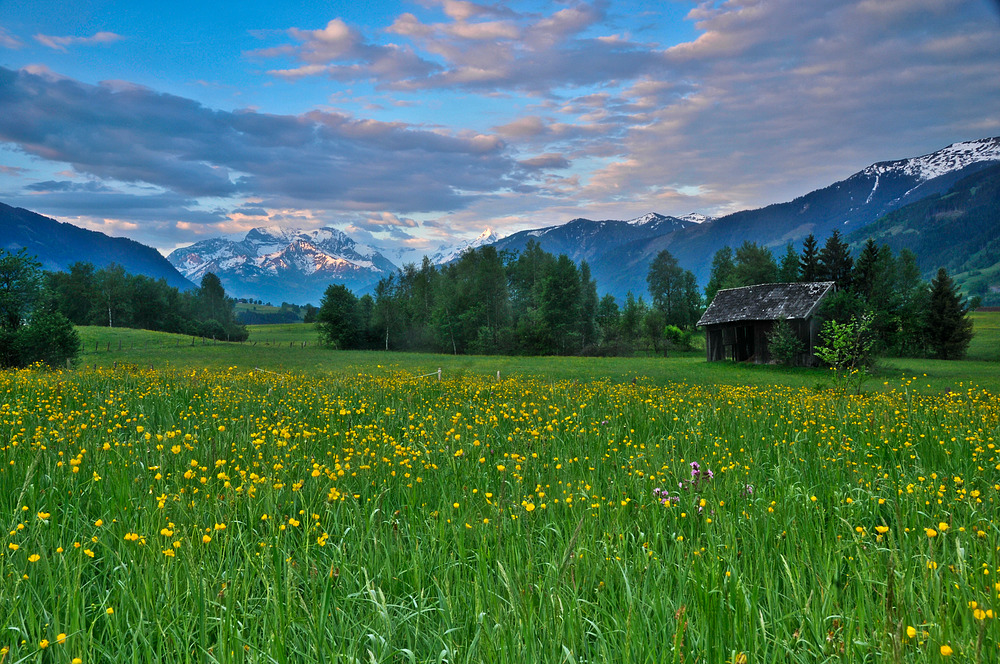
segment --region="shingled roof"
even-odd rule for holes
[[[811,316],[824,296],[834,289],[835,281],[819,282],[767,284],[720,290],[696,325],[700,326],[741,321],[753,321],[787,319],[805,319]]]

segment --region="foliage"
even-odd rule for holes
[[[926,325],[928,344],[934,357],[941,359],[961,359],[965,354],[973,335],[973,326],[969,314],[971,307],[962,295],[944,268],[940,268],[936,277],[932,282],[926,317]]]
[[[799,282],[814,282],[819,280],[820,270],[818,245],[815,236],[810,233],[804,240],[802,252],[799,263]]]
[[[853,262],[848,245],[842,238],[838,230],[835,230],[828,238],[819,255],[819,268],[816,276],[819,280],[834,281],[841,290],[847,289],[851,286]]]
[[[771,356],[781,364],[789,366],[793,366],[797,364],[800,356],[806,351],[806,345],[799,337],[792,325],[785,319],[781,317],[774,325],[767,335],[768,348]]]
[[[758,245],[754,242],[745,241],[735,252],[735,264],[733,278],[737,285],[746,286],[770,283],[778,282],[778,267],[773,255],[766,246]]]
[[[647,281],[654,308],[663,313],[664,324],[687,328],[693,327],[698,320],[701,309],[701,299],[693,273],[680,267],[675,258],[666,250],[661,250],[651,263],[647,275]]]
[[[237,321],[234,301],[226,295],[222,283],[215,274],[207,272],[197,290],[182,293],[163,279],[155,280],[144,275],[129,275],[122,266],[114,264],[96,270],[92,264],[79,262],[70,266],[69,272],[46,272],[44,298],[48,306],[62,314],[75,325],[101,325],[171,332],[229,341],[241,341],[247,338],[247,329]]]
[[[71,323],[62,315],[51,310],[41,297],[42,279],[41,264],[23,249],[14,255],[0,248],[0,367],[23,367],[38,362],[58,367],[77,357],[80,350],[79,338]]]
[[[859,395],[861,388],[868,375],[874,358],[872,352],[875,341],[871,332],[871,319],[869,315],[863,314],[847,323],[839,323],[835,320],[829,320],[825,322],[820,333],[824,345],[814,348],[815,355],[834,370],[839,391],[845,391],[852,386]]]
[[[799,263],[800,259],[798,254],[795,250],[793,243],[789,242],[786,246],[785,254],[783,255],[778,269],[777,280],[781,283],[794,283],[799,281]]]
[[[724,246],[714,253],[709,281],[705,288],[705,303],[710,305],[719,290],[735,287],[737,285],[733,274],[735,266],[732,249],[728,246]]]
[[[329,286],[325,291],[316,318],[316,326],[319,331],[321,343],[335,349],[349,349],[358,348],[361,339],[360,318],[358,311],[358,300],[348,288],[340,283]]]

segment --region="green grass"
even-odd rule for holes
[[[372,351],[332,351],[319,346],[315,328],[312,324],[252,325],[247,343],[214,343],[188,337],[134,330],[87,327],[79,328],[83,342],[82,366],[113,366],[117,362],[157,368],[259,368],[276,372],[334,372],[379,374],[391,370],[403,370],[418,374],[435,373],[439,367],[446,376],[473,375],[529,376],[551,381],[605,379],[615,382],[647,380],[662,386],[674,382],[698,385],[780,385],[792,387],[824,388],[834,382],[826,370],[705,362],[702,351],[673,354],[669,357],[595,358],[574,358],[470,356]],[[976,331],[967,360],[947,362],[907,358],[882,360],[865,389],[878,391],[903,379],[919,378],[923,388],[941,392],[974,384],[1000,394],[1000,312],[973,314]]]
[[[140,364],[65,372],[0,373],[0,509],[9,533],[0,545],[0,657],[6,662],[302,662],[940,662],[942,645],[955,649],[955,661],[997,661],[997,620],[977,618],[974,608],[998,610],[1000,465],[1000,404],[994,395],[971,389],[942,394],[909,380],[863,398],[779,386],[676,384],[642,375],[635,380],[582,380],[585,367],[637,367],[639,361],[590,365],[551,359],[524,364],[545,379],[501,377],[483,370],[493,358],[467,358],[484,364],[452,365],[442,381],[359,361],[365,354],[326,354],[346,359],[333,370],[198,369],[189,364],[151,371]],[[198,357],[230,352],[285,353],[285,346],[183,346]],[[425,368],[445,358],[406,356],[401,362]],[[676,373],[694,358],[659,360]]]

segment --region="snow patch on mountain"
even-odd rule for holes
[[[1000,161],[1000,136],[971,141],[956,143],[929,154],[918,157],[900,160],[876,163],[865,169],[862,174],[877,177],[887,174],[904,174],[915,178],[922,182],[966,167],[973,164],[986,161]]]
[[[699,213],[691,213],[678,217],[679,219],[697,224],[700,224],[712,221],[715,218]]]

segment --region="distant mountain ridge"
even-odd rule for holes
[[[170,286],[183,290],[194,288],[194,284],[177,271],[156,249],[127,238],[113,237],[50,218],[28,210],[0,203],[0,247],[12,252],[25,248],[29,254],[37,257],[46,271],[67,271],[69,266],[76,262],[88,262],[101,269],[115,262],[131,274],[140,274],[156,279],[164,278]]]
[[[207,239],[174,251],[168,256],[169,262],[190,279],[199,279],[208,272],[216,273],[230,296],[269,300],[270,301],[319,304],[325,289],[332,283],[342,283],[354,292],[369,292],[380,278],[396,272],[396,266],[374,248],[356,242],[340,230],[330,227],[311,230],[293,230],[274,227],[261,227],[250,230],[242,240],[236,241],[220,238]]]

